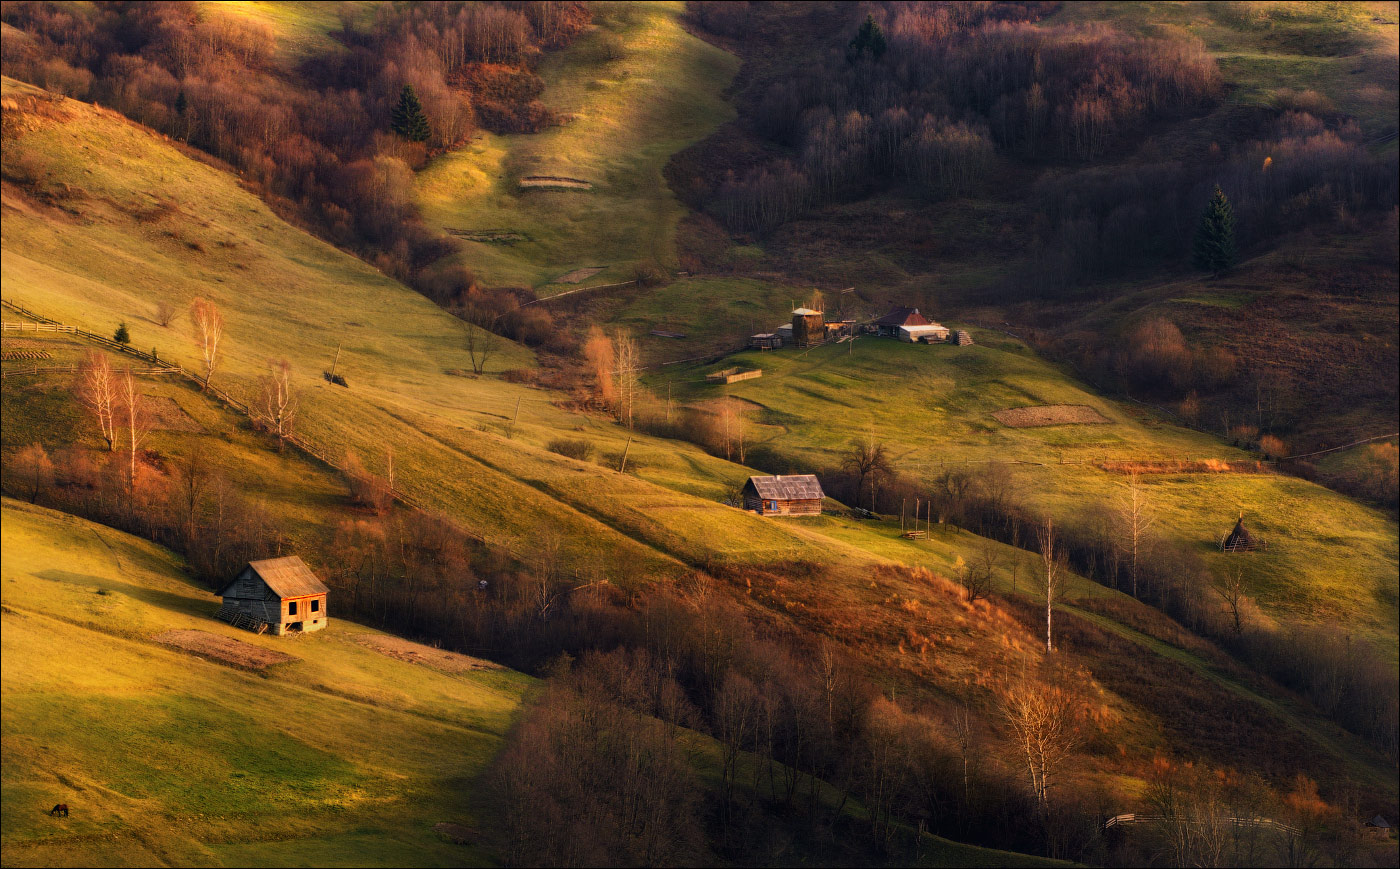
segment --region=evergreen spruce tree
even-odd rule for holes
[[[411,85],[405,85],[399,102],[391,114],[391,126],[394,132],[413,142],[424,142],[430,137],[430,125],[419,100]]]
[[[125,345],[130,343],[130,334],[126,323],[123,320],[119,325],[114,334],[113,340],[117,343]]]
[[[856,35],[848,45],[847,56],[849,61],[853,62],[864,53],[868,51],[873,59],[878,60],[886,51],[886,41],[881,27],[875,20],[872,15],[868,15],[858,30]]]
[[[188,100],[184,91],[180,90],[177,95],[174,105],[174,109],[177,115],[183,117],[188,109]]]
[[[1218,184],[1202,216],[1195,235],[1192,251],[1192,262],[1197,268],[1217,274],[1223,273],[1234,263],[1236,255],[1233,208]]]

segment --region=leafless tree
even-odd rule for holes
[[[1231,625],[1234,633],[1237,637],[1243,633],[1244,625],[1248,603],[1241,570],[1237,567],[1233,572],[1222,578],[1218,578],[1213,584],[1214,591],[1221,597],[1231,618]]]
[[[488,312],[475,305],[470,305],[464,310],[463,317],[467,322],[466,331],[466,345],[473,371],[477,376],[482,374],[490,357],[494,354],[499,345],[500,338],[491,328],[491,318]]]
[[[1002,699],[1001,712],[1011,732],[1012,742],[1027,772],[1030,790],[1043,810],[1047,805],[1049,792],[1064,761],[1078,742],[1071,699],[1065,692],[1055,686],[1026,681],[1010,688]]]
[[[156,303],[156,318],[158,323],[163,327],[168,327],[178,314],[178,308],[172,301],[163,299]]]
[[[54,477],[54,466],[42,445],[37,442],[23,448],[16,454],[11,467],[24,487],[30,501],[35,504],[40,494],[52,484]]]
[[[172,491],[173,507],[177,510],[187,542],[196,540],[199,535],[199,518],[213,480],[205,461],[203,452],[196,448],[174,463],[175,486]]]
[[[116,447],[116,411],[118,399],[117,378],[106,355],[98,351],[92,350],[86,353],[79,367],[75,390],[78,400],[96,418],[101,435],[106,442],[108,451],[114,451]]]
[[[1151,543],[1150,532],[1155,522],[1155,516],[1137,474],[1133,473],[1129,477],[1125,491],[1120,496],[1118,502],[1119,546],[1129,565],[1132,596],[1138,597],[1138,579],[1141,561],[1147,554]]]
[[[1037,540],[1041,557],[1041,568],[1035,575],[1039,589],[1045,596],[1046,648],[1047,653],[1053,652],[1053,608],[1061,593],[1067,578],[1068,570],[1065,553],[1057,542],[1052,518],[1046,517],[1043,522],[1037,529]]]
[[[613,354],[617,384],[617,412],[619,421],[629,428],[633,427],[637,400],[640,390],[639,381],[640,357],[636,342],[629,336],[620,332],[613,339]]]
[[[207,390],[219,358],[219,348],[223,332],[223,320],[221,312],[213,302],[203,297],[196,297],[190,307],[191,319],[195,328],[195,340],[200,344],[204,369],[204,388]]]
[[[965,561],[962,556],[958,556],[955,567],[959,584],[963,587],[966,600],[969,604],[986,597],[990,594],[995,571],[998,565],[997,553],[989,541],[981,549],[970,561]]]
[[[259,396],[254,409],[254,420],[278,438],[278,452],[283,450],[286,438],[293,433],[298,404],[297,395],[291,381],[291,365],[286,359],[274,361],[268,360],[269,372],[261,379]]]
[[[129,460],[128,477],[127,481],[131,491],[135,489],[140,450],[151,429],[151,421],[145,405],[144,398],[139,389],[132,370],[129,368],[124,370],[118,384],[120,406],[119,417],[125,434],[124,441]]]
[[[876,508],[875,490],[878,478],[893,475],[893,465],[887,446],[875,439],[873,428],[868,428],[864,438],[856,438],[851,441],[851,447],[844,457],[843,464],[848,470],[857,475],[857,503],[867,480],[871,482],[871,511]]]

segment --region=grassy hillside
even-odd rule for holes
[[[127,321],[135,345],[195,368],[199,358],[186,317],[163,329],[154,318],[159,300],[183,307],[198,294],[221,305],[226,323],[222,362],[213,382],[250,398],[269,358],[288,358],[302,394],[299,431],[333,457],[352,449],[375,471],[384,471],[386,446],[394,449],[399,487],[503,544],[527,552],[531,538],[544,526],[564,534],[566,554],[602,565],[617,574],[677,575],[685,566],[657,545],[676,538],[725,559],[753,550],[780,552],[795,545],[780,529],[741,514],[719,518],[714,501],[742,481],[744,470],[691,448],[631,433],[600,417],[567,412],[558,405],[565,397],[500,379],[501,371],[532,366],[530,351],[508,343],[488,362],[486,377],[461,376],[470,370],[462,322],[352,257],[287,225],[224,174],[112,113],[67,100],[23,116],[25,126],[5,142],[6,167],[32,177],[37,195],[6,185],[3,293],[51,317],[105,334]],[[594,441],[602,464],[574,462],[544,450],[561,435]],[[349,390],[331,386],[320,378],[339,348],[338,372],[348,378]],[[749,533],[717,541],[711,532],[719,521],[743,523]],[[37,90],[6,80],[7,99],[32,98]],[[630,438],[629,475],[612,470]]]
[[[488,284],[535,287],[544,295],[570,288],[551,282],[577,269],[600,268],[589,284],[629,279],[634,264],[645,261],[675,267],[674,234],[684,211],[661,177],[661,169],[675,151],[707,135],[733,113],[719,95],[739,67],[737,58],[687,33],[680,24],[681,3],[598,4],[594,12],[595,28],[566,49],[550,55],[538,70],[547,85],[542,100],[561,120],[560,125],[532,135],[479,135],[465,148],[438,158],[418,178],[418,198],[427,221],[467,240],[462,261]],[[588,182],[592,189],[521,189],[520,180],[527,176],[556,176]]]
[[[899,469],[927,482],[943,467],[1012,462],[1017,489],[1025,502],[1074,523],[1086,523],[1120,496],[1125,477],[1099,469],[1103,461],[1247,460],[1251,457],[1207,435],[1173,426],[1137,407],[1112,402],[1083,389],[1061,371],[1028,352],[1022,343],[993,332],[975,331],[980,343],[971,347],[917,346],[873,338],[806,351],[747,352],[718,364],[763,368],[763,377],[728,386],[728,394],[757,406],[754,438],[811,467],[838,466],[852,439],[871,433],[891,446]],[[1304,621],[1342,619],[1392,650],[1397,621],[1397,528],[1392,518],[1314,484],[1277,474],[1149,474],[1143,478],[1158,516],[1157,532],[1187,544],[1221,572],[1242,567],[1266,613],[1279,618]],[[1026,405],[1088,405],[1110,422],[1106,424],[1011,428],[990,414]],[[1240,511],[1269,543],[1270,551],[1242,557],[1219,554],[1216,547]],[[723,394],[698,376],[719,365],[676,372],[673,387],[680,398],[702,401]]]
[[[371,645],[381,634],[334,617],[326,630],[291,640],[249,634],[211,619],[219,601],[185,579],[179,559],[159,547],[90,523],[5,499],[3,510],[3,617],[4,848],[8,865],[53,865],[89,862],[97,839],[107,864],[186,865],[395,865],[409,852],[422,865],[479,864],[487,859],[476,847],[453,845],[432,831],[434,823],[474,824],[486,809],[468,786],[495,753],[530,680],[498,666],[454,673],[392,658]],[[290,654],[296,659],[256,673],[164,645],[154,635],[187,628]],[[47,808],[65,801],[73,813],[68,820],[49,819]]]

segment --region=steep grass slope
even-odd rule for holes
[[[112,113],[69,101],[52,102],[37,89],[7,80],[6,172],[25,184],[6,184],[2,293],[51,317],[105,334],[127,321],[134,344],[197,370],[200,356],[184,316],[166,329],[155,322],[156,304],[164,299],[182,308],[195,294],[214,299],[223,309],[227,328],[214,384],[251,399],[269,358],[290,359],[302,397],[299,431],[332,457],[354,450],[373,470],[384,471],[386,447],[393,448],[399,486],[434,509],[444,510],[494,540],[524,553],[544,526],[565,536],[565,555],[601,565],[619,577],[676,575],[686,568],[669,550],[736,558],[793,550],[795,539],[768,523],[720,508],[713,500],[736,487],[744,471],[695,449],[631,433],[606,420],[561,409],[562,396],[499,379],[502,370],[533,365],[529,351],[507,343],[488,363],[486,377],[471,377],[462,322],[360,262],[285,224],[224,174]],[[590,438],[611,468],[626,448],[633,474],[563,458],[543,448],[563,435]],[[340,347],[337,371],[349,379],[348,390],[321,380]],[[730,537],[714,533],[735,523],[747,531]]]
[[[3,507],[3,616],[4,849],[9,866],[88,863],[100,847],[103,863],[147,865],[401,865],[406,853],[425,866],[484,862],[482,851],[448,843],[431,830],[439,821],[471,825],[486,809],[470,784],[495,753],[530,680],[500,667],[451,674],[389,657],[365,643],[383,635],[334,617],[326,630],[292,640],[252,635],[211,619],[218,600],[185,579],[179,558],[154,545],[81,520],[5,499]],[[255,673],[163,645],[152,637],[178,629],[193,629],[293,655],[296,659]],[[59,801],[71,806],[69,819],[51,819],[45,812]]]
[[[733,113],[719,95],[739,67],[735,57],[687,33],[680,24],[681,3],[599,4],[595,9],[595,27],[567,49],[547,57],[539,71],[546,84],[543,100],[562,122],[536,135],[479,135],[467,147],[436,159],[418,178],[418,197],[426,220],[467,240],[463,262],[489,284],[531,286],[546,294],[570,288],[552,281],[579,268],[602,268],[589,282],[596,283],[628,279],[638,261],[675,267],[674,234],[685,211],[662,179],[661,169],[673,153],[710,133]],[[529,176],[552,176],[586,181],[592,189],[521,188],[520,180]]]

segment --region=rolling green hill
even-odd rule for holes
[[[453,845],[431,829],[435,823],[474,824],[486,810],[467,785],[494,755],[531,680],[492,664],[456,672],[393,658],[375,643],[398,640],[334,617],[326,630],[290,641],[237,630],[212,619],[218,600],[186,579],[179,558],[159,547],[83,520],[5,499],[3,510],[3,622],[4,846],[7,865],[58,865],[91,862],[99,849],[108,865],[397,865],[408,852],[422,865],[480,864],[487,859],[477,847]],[[295,656],[262,670],[248,669],[162,643],[156,637],[175,630],[195,630]],[[71,806],[69,820],[50,819],[46,811],[60,801]]]
[[[595,28],[570,47],[547,58],[539,71],[546,84],[543,100],[561,119],[560,125],[532,135],[479,135],[466,148],[440,157],[418,176],[418,198],[426,220],[466,240],[462,261],[488,284],[534,287],[543,295],[570,289],[556,280],[578,269],[600,269],[586,281],[597,284],[630,279],[634,265],[648,261],[669,269],[675,267],[674,234],[685,211],[660,175],[672,153],[708,134],[734,112],[719,96],[738,68],[738,59],[686,32],[680,21],[682,3],[606,3],[595,8]],[[589,189],[521,188],[521,179],[532,176],[556,176],[585,182]]]

